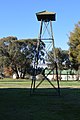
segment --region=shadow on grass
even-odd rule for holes
[[[0,89],[0,120],[69,120],[67,119],[76,120],[80,120],[80,89],[76,88],[61,88],[61,96],[58,96],[56,91],[54,90],[56,89],[46,88],[38,88],[35,92],[34,94],[30,95],[30,89],[18,88],[13,88],[15,89],[10,88],[6,88],[4,89]]]

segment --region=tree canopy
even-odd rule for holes
[[[58,63],[58,67],[60,70],[64,69],[68,69],[70,65],[69,56],[68,51],[67,50],[63,50],[60,48],[55,48],[56,59],[57,61],[56,62]],[[55,68],[55,64],[54,60],[55,62],[54,57],[54,51],[50,51],[48,55],[49,57],[48,56],[48,60],[50,63],[50,67]]]
[[[29,68],[32,63],[33,60],[35,56],[34,52],[35,54],[36,50],[37,44],[37,39],[26,39],[18,40],[17,37],[10,36],[5,38],[0,39],[0,61],[1,59],[0,64],[0,66],[8,67],[12,68],[13,72],[15,72],[17,76],[17,78],[22,77],[20,78],[24,78],[25,74],[26,74],[27,68]],[[39,51],[42,51],[40,52],[39,53],[39,54],[43,54],[43,50],[42,52],[43,46],[42,48],[43,43],[40,47]]]
[[[69,44],[68,42],[70,49],[69,47],[70,60],[72,64],[71,64],[74,69],[78,70],[80,65],[80,20],[75,26],[74,30],[71,32],[70,33],[69,40]]]

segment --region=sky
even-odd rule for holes
[[[0,38],[6,37],[9,36],[15,36],[19,39],[33,38],[37,38],[39,33],[40,26],[40,22],[38,20],[37,22],[36,13],[38,12],[46,10],[52,12],[56,12],[56,19],[55,23],[53,20],[53,30],[55,43],[55,47],[58,47],[64,50],[70,49],[69,48],[68,44],[70,32],[72,32],[74,29],[75,24],[77,24],[80,19],[80,0],[28,0],[0,0]]]

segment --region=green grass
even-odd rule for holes
[[[75,82],[69,81],[70,82],[64,81],[60,82],[61,90],[61,96],[58,96],[56,90],[52,88],[49,88],[50,87],[48,83],[46,82],[44,82],[41,86],[43,87],[37,89],[34,94],[30,95],[30,83],[32,82],[24,80],[23,82],[19,81],[16,81],[16,82],[12,80],[12,81],[5,80],[2,82],[1,80],[0,83],[0,120],[80,120],[80,87],[79,89],[80,82],[78,81],[73,81]],[[75,86],[78,86],[78,88],[75,88]],[[55,83],[54,83],[55,85],[57,84]],[[48,88],[46,88],[47,85]]]
[[[31,80],[23,79],[19,79],[13,80],[15,79],[10,79],[6,78],[8,79],[0,79],[0,88],[30,88],[31,84]],[[80,87],[80,81],[74,81],[70,80],[72,81],[60,81],[60,87],[74,87],[77,88],[75,87]],[[43,88],[52,88],[52,87],[46,80],[38,87]],[[52,81],[52,82],[57,88],[57,82],[56,81]],[[41,81],[36,81],[36,86],[39,82]]]

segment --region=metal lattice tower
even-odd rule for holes
[[[58,68],[56,56],[55,51],[54,39],[52,25],[52,21],[55,21],[56,19],[56,13],[53,12],[43,11],[41,12],[36,13],[37,19],[39,22],[40,20],[40,30],[38,39],[37,43],[37,47],[36,51],[37,49],[37,54],[35,58],[34,69],[34,74],[31,85],[31,90],[33,90],[34,92],[35,88],[38,88],[41,83],[46,79],[51,85],[52,86],[57,90],[59,95],[60,95],[60,90],[58,76]],[[44,78],[40,82],[36,87],[36,83],[35,85],[36,81],[36,78],[37,68],[40,67],[41,62],[38,57],[39,51],[39,47],[41,43],[42,40],[45,44],[45,55],[44,57],[48,55],[49,50],[50,50],[52,49],[54,54],[54,58],[53,60],[52,56],[49,56],[53,61],[55,65],[56,72],[57,84],[58,87],[56,88],[53,84],[45,74],[45,68],[43,69],[42,74]],[[53,70],[52,68],[51,72]],[[43,66],[43,63],[42,64]]]

